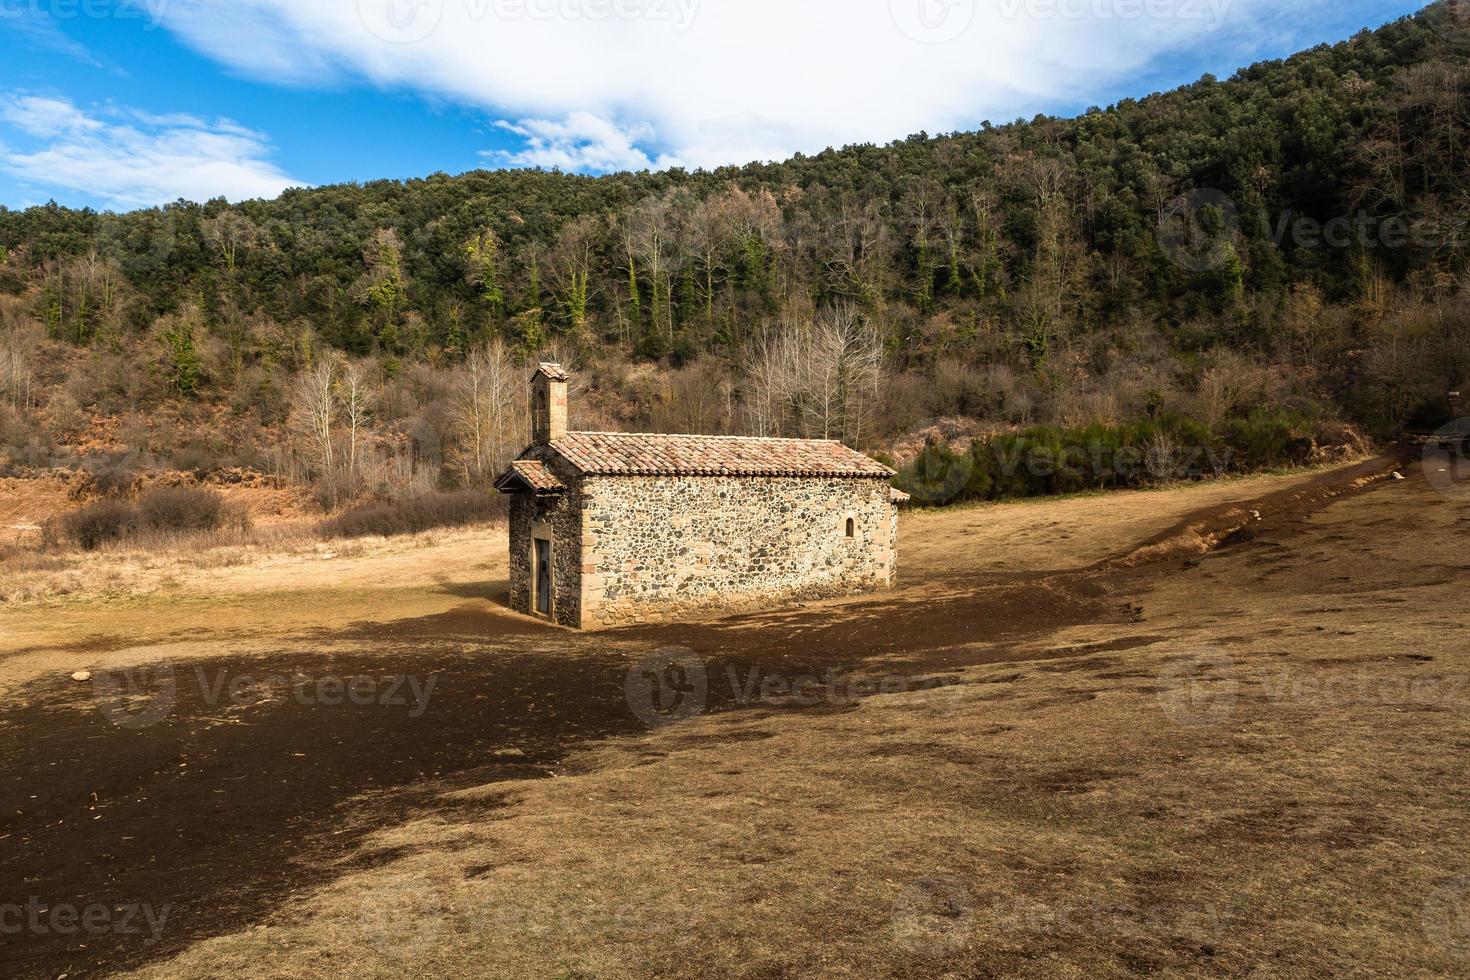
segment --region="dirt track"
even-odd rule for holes
[[[596,739],[646,730],[624,695],[630,662],[673,645],[700,658],[714,677],[777,668],[782,675],[931,674],[974,664],[1097,653],[1149,642],[1148,627],[1109,631],[1135,622],[1149,589],[1222,541],[1246,545],[1256,536],[1283,535],[1339,493],[1359,490],[1391,467],[1381,462],[1295,480],[1260,494],[1189,510],[1189,490],[1173,491],[1178,520],[1137,540],[1083,541],[1076,554],[1100,558],[1078,567],[980,568],[965,573],[944,562],[909,562],[897,593],[686,626],[649,626],[591,637],[540,627],[472,599],[447,612],[315,631],[248,645],[248,653],[178,656],[132,671],[113,661],[92,684],[75,684],[54,673],[27,681],[8,701],[0,722],[4,777],[0,784],[0,902],[123,906],[144,901],[170,910],[160,940],[151,944],[127,934],[0,936],[0,974],[11,976],[85,975],[161,959],[205,937],[239,930],[282,904],[294,890],[363,867],[359,846],[375,830],[445,806],[444,790],[555,774],[571,749]],[[918,517],[917,555],[935,547],[934,532],[986,517],[984,509]],[[709,709],[737,708],[738,690],[712,683]],[[101,654],[113,648],[103,633],[71,648]],[[360,678],[355,696],[335,686],[335,678]],[[1106,638],[1075,644],[1079,628]],[[809,710],[842,710],[830,702]]]

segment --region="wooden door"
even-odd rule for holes
[[[535,609],[540,615],[551,616],[552,600],[553,582],[551,561],[552,557],[551,541],[539,538],[534,540],[535,550]]]

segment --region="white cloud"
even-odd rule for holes
[[[5,0],[0,0],[0,21],[13,31],[15,35],[35,47],[63,54],[91,67],[98,68],[104,67],[84,46],[67,35],[52,16],[38,5],[32,4],[25,6]]]
[[[0,101],[0,118],[28,135],[42,137],[68,135],[101,129],[103,124],[88,117],[67,100],[53,97],[30,95],[21,95]]]
[[[0,95],[0,120],[31,139],[28,146],[0,145],[0,169],[34,189],[59,188],[90,195],[109,206],[123,208],[156,205],[182,198],[200,201],[222,196],[232,200],[275,196],[288,187],[300,185],[267,160],[271,149],[263,136],[224,119],[212,122],[185,115],[163,116],[112,106],[86,112],[64,98],[30,94]]]
[[[1188,52],[1250,56],[1272,34],[1343,8],[1381,9],[1391,0],[1296,0],[1284,16],[1278,0],[312,0],[172,0],[162,13],[162,24],[199,51],[251,77],[305,85],[348,76],[477,107],[509,124],[528,146],[509,159],[582,169],[653,165],[676,159],[697,167],[766,159],[858,141],[884,142],[922,129],[940,133],[1072,101],[1091,102],[1099,91],[1124,84],[1164,58]]]
[[[557,168],[567,171],[605,172],[623,170],[665,169],[678,164],[677,160],[667,156],[653,159],[635,144],[635,140],[651,138],[652,129],[646,125],[622,128],[589,112],[574,112],[562,121],[527,119],[514,123],[502,121],[500,127],[522,138],[527,144],[524,150],[513,153],[498,151],[484,155],[512,165]]]

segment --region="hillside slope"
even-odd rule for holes
[[[333,479],[302,445],[266,460],[301,401],[300,373],[334,351],[358,360],[375,391],[378,432],[439,483],[478,480],[454,460],[453,393],[469,353],[499,341],[511,363],[552,351],[589,369],[582,409],[589,424],[673,430],[831,435],[879,449],[937,419],[971,419],[980,429],[1037,424],[1116,424],[1174,411],[1211,427],[1265,405],[1288,414],[1300,437],[1321,419],[1342,418],[1385,436],[1445,414],[1444,392],[1464,382],[1470,361],[1465,287],[1470,139],[1470,37],[1463,3],[1444,3],[1342,43],[1070,119],[1048,118],[708,172],[589,176],[506,170],[291,191],[270,202],[185,204],[115,216],[53,206],[0,213],[0,341],[13,368],[0,374],[0,451],[33,465],[59,446],[79,447],[97,417],[116,421],[111,447],[196,455]],[[497,415],[510,444],[521,428]]]

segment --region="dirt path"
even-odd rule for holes
[[[443,573],[445,550],[469,548],[469,537],[418,550],[398,567],[420,592],[398,604],[375,605],[368,558],[343,577],[340,590],[320,589],[314,567],[297,569],[294,593],[250,592],[260,573],[238,568],[205,578],[240,589],[226,600],[149,598],[75,609],[55,627],[67,645],[12,649],[5,663],[16,686],[0,720],[0,903],[126,909],[145,903],[169,918],[156,943],[122,932],[0,936],[0,975],[77,976],[157,960],[206,937],[240,929],[284,901],[293,889],[361,868],[361,846],[371,833],[433,806],[444,790],[555,774],[570,750],[599,738],[647,730],[629,686],[629,666],[646,657],[695,657],[707,673],[703,700],[714,712],[743,706],[745,676],[809,677],[861,694],[852,677],[913,679],[966,665],[1124,649],[1139,642],[1138,603],[1166,566],[1107,568],[1099,560],[1133,554],[1151,537],[1173,542],[1183,528],[1222,527],[1245,513],[1260,530],[1284,525],[1388,467],[1382,461],[1363,467],[1229,485],[1110,497],[1112,519],[1089,524],[1103,498],[916,516],[904,526],[912,551],[902,588],[887,596],[825,603],[700,624],[640,628],[590,636],[547,628],[504,613],[488,598],[499,585]],[[78,664],[99,671],[92,684],[74,684],[54,672]],[[1013,552],[1035,565],[1017,569],[1000,556],[1023,528],[1032,533]],[[794,697],[789,710],[842,710],[841,699],[806,708]],[[1168,550],[1151,552],[1155,559],[1188,560]],[[975,560],[970,573],[958,571],[964,554]],[[316,629],[300,628],[315,608]]]

